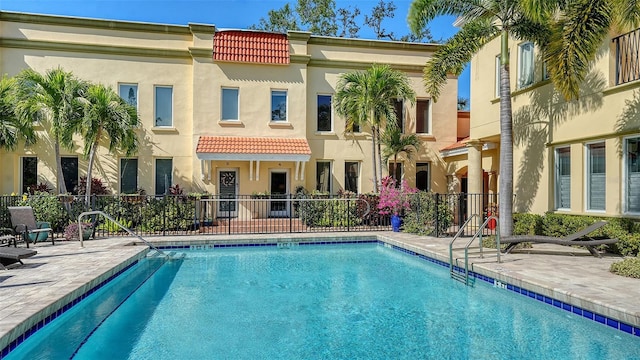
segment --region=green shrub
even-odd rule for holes
[[[597,218],[586,216],[570,215],[550,213],[546,213],[542,221],[542,235],[559,237],[563,237],[576,232],[590,225],[597,220]]]
[[[37,221],[48,222],[55,231],[62,231],[66,225],[70,222],[70,215],[59,200],[57,196],[48,193],[40,192],[22,199],[19,203],[20,206],[32,206]]]
[[[303,222],[308,226],[337,227],[354,226],[362,224],[362,217],[358,216],[359,212],[358,202],[356,198],[348,194],[345,194],[339,198],[331,199],[328,193],[314,192],[305,196],[299,196],[298,198],[312,199],[308,201],[299,202],[298,215]],[[353,201],[344,201],[349,198]]]
[[[110,233],[123,232],[124,230],[119,226],[115,223],[108,219],[106,219],[106,220],[98,225],[97,230],[101,230]],[[123,226],[130,229],[132,225],[130,220],[128,220],[121,218],[119,218],[115,220]]]
[[[153,199],[149,200],[146,206],[141,209],[142,223],[139,225],[141,230],[147,232],[159,232],[165,230],[187,230],[194,225],[195,209],[195,202],[187,200],[185,197],[170,197],[166,197]]]
[[[422,191],[409,195],[410,210],[406,211],[403,220],[402,230],[411,233],[426,235],[435,235],[444,233],[451,226],[454,216],[453,211],[450,207],[448,202],[444,201],[438,201],[437,194]]]
[[[619,232],[621,233],[611,235],[612,238],[618,238],[619,240],[617,243],[610,245],[611,252],[617,253],[626,256],[638,256],[640,253],[640,233],[630,233]]]
[[[514,224],[513,227],[513,235],[533,235],[542,233],[542,228],[543,216],[536,214],[514,214],[513,217]]]
[[[327,202],[321,199],[329,199],[330,195],[327,193],[316,191],[311,192],[313,193],[307,194],[296,193],[296,197],[302,199],[311,199],[301,201],[299,204],[298,217],[308,226],[318,226],[323,215],[326,211],[327,207]]]
[[[618,275],[635,278],[640,278],[640,258],[636,257],[631,258],[627,258],[619,262],[613,263],[610,267],[610,272]]]

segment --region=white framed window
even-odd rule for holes
[[[239,88],[222,88],[222,92],[221,115],[221,120],[226,121],[239,121]]]
[[[120,161],[120,194],[133,194],[137,192],[138,188],[138,158],[121,158]]]
[[[359,168],[360,170],[359,162],[355,161],[345,161],[345,185],[344,187],[346,191],[349,191],[354,193],[358,193],[359,175]]]
[[[169,189],[172,185],[173,162],[171,158],[159,158],[155,160],[155,194],[160,195],[169,194]]]
[[[430,105],[431,103],[429,99],[418,99],[416,103],[416,133],[430,134],[431,126]]]
[[[623,195],[624,193],[623,206],[624,212],[628,214],[640,214],[640,137],[638,136],[625,138],[623,141]]]
[[[525,42],[518,46],[518,76],[517,80],[518,88],[523,88],[533,84],[534,78],[534,47],[533,43],[529,42]]]
[[[138,110],[138,85],[131,83],[119,83],[118,86],[119,92],[119,96],[129,104],[133,106]]]
[[[287,90],[271,90],[271,121],[278,122],[287,122]]]
[[[331,132],[333,127],[332,122],[332,95],[317,95],[317,132]]]
[[[316,190],[319,191],[329,193],[331,192],[331,182],[332,178],[331,169],[331,161],[324,161],[320,160],[316,162]]]
[[[570,147],[562,147],[555,150],[555,209],[569,210],[571,207],[571,156]]]
[[[29,188],[34,189],[38,186],[37,167],[37,157],[24,156],[26,157],[21,157],[21,188],[23,194],[30,193]]]
[[[500,79],[501,67],[501,57],[502,56],[498,55],[495,58],[495,97],[498,98],[500,97],[500,93],[501,83]]]
[[[154,90],[155,94],[155,110],[154,114],[155,124],[156,127],[173,127],[173,88],[170,86],[155,86]]]
[[[416,189],[423,191],[430,191],[430,163],[426,162],[427,163],[416,163]]]
[[[586,189],[587,211],[604,211],[606,202],[606,159],[605,142],[596,142],[587,144],[586,145]]]

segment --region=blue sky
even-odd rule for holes
[[[266,17],[269,10],[280,8],[288,2],[295,3],[295,1],[278,0],[0,0],[0,10],[60,15],[161,23],[185,25],[189,23],[202,23],[215,25],[219,28],[246,28],[253,24],[257,24],[262,17]],[[388,31],[392,31],[398,36],[409,33],[406,17],[411,1],[407,0],[393,0],[397,7],[395,18],[383,21],[383,27]],[[458,30],[452,25],[454,17],[444,17],[435,20],[430,26],[433,37],[437,39],[447,39]],[[337,7],[358,6],[363,13],[368,13],[380,0],[354,0],[348,1],[336,0]],[[469,98],[469,84],[470,72],[468,66],[459,79],[459,97]],[[360,32],[361,38],[374,38],[374,33],[363,27]]]

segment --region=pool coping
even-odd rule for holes
[[[640,337],[640,316],[627,310],[582,297],[560,289],[551,289],[532,280],[499,272],[481,264],[473,264],[470,275],[473,279],[482,281],[492,286],[525,296],[626,333]],[[204,249],[231,247],[289,247],[293,246],[360,243],[379,243],[449,269],[448,256],[378,233],[356,234],[330,233],[328,234],[292,234],[272,235],[267,238],[254,235],[236,236],[232,239],[209,238],[193,239],[182,237],[152,239],[151,243],[163,250]],[[0,339],[0,360],[35,332],[65,312],[145,257],[149,249],[141,246],[139,252],[127,258],[91,280],[62,296],[58,300],[37,312],[5,334]],[[143,245],[133,240],[129,245]]]

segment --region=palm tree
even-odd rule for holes
[[[545,15],[559,12],[561,16],[556,16],[557,21],[552,22],[548,35],[541,44],[550,77],[555,87],[567,100],[579,98],[579,87],[587,75],[590,65],[596,57],[598,50],[612,30],[631,30],[640,26],[640,2],[625,0],[573,0],[569,1],[547,0],[524,0],[523,2],[534,19],[538,21],[545,21]]]
[[[623,0],[571,0],[567,1],[551,0],[489,0],[480,2],[476,0],[413,0],[407,19],[413,32],[418,32],[439,15],[456,15],[462,25],[461,30],[444,44],[427,64],[424,70],[424,81],[427,89],[436,100],[441,88],[446,82],[448,73],[460,74],[464,66],[484,45],[500,36],[501,40],[500,67],[500,178],[499,190],[500,233],[505,236],[511,235],[513,228],[513,155],[512,122],[508,42],[510,37],[520,40],[528,40],[540,47],[554,86],[567,100],[579,97],[579,85],[585,78],[590,66],[609,31],[618,27],[627,28],[637,27],[640,22],[640,3]]]
[[[54,149],[57,167],[56,172],[59,193],[67,193],[61,164],[60,145],[71,150],[73,143],[73,132],[69,124],[82,116],[81,93],[87,87],[87,83],[76,78],[69,72],[58,68],[49,70],[43,75],[31,69],[25,69],[16,76],[17,86],[16,90],[17,98],[16,113],[25,121],[37,121],[48,123],[54,143]]]
[[[501,38],[500,69],[500,166],[499,203],[501,217],[500,226],[500,235],[511,236],[513,228],[513,156],[512,123],[509,60],[509,38],[524,39],[538,43],[545,42],[550,35],[548,25],[543,25],[550,19],[551,13],[540,14],[536,17],[532,17],[525,7],[523,1],[513,0],[502,1],[496,0],[479,1],[473,0],[414,0],[409,11],[408,19],[412,32],[418,32],[426,26],[429,21],[440,15],[456,15],[462,25],[460,30],[441,47],[427,63],[424,70],[424,80],[427,91],[437,100],[441,88],[447,81],[447,75],[451,73],[459,75],[464,67],[483,46],[497,37]]]
[[[415,134],[402,134],[401,129],[396,126],[389,127],[382,135],[380,141],[385,147],[382,156],[384,162],[388,162],[389,158],[393,157],[393,168],[389,171],[393,178],[398,182],[400,179],[395,178],[398,154],[404,153],[408,159],[411,159],[414,152],[418,150],[420,146],[420,142],[418,136]]]
[[[86,205],[89,206],[91,190],[92,169],[95,161],[95,156],[100,143],[108,141],[109,152],[122,151],[127,157],[137,151],[138,139],[135,131],[139,125],[136,108],[120,97],[111,87],[107,87],[101,84],[94,84],[89,87],[84,95],[84,116],[72,126],[84,137],[84,156],[89,158],[85,197]]]
[[[375,64],[363,72],[352,72],[341,75],[337,85],[335,101],[337,114],[346,117],[346,132],[350,132],[355,126],[361,127],[366,125],[370,126],[372,141],[372,159],[374,191],[378,193],[378,178],[381,178],[382,166],[380,139],[380,129],[386,125],[395,126],[396,122],[396,116],[394,107],[392,103],[392,99],[405,99],[415,103],[415,93],[409,83],[407,76],[403,72],[393,69],[387,65]]]
[[[36,139],[35,133],[31,121],[26,121],[18,116],[15,111],[15,79],[4,76],[0,80],[0,149],[4,149],[10,151],[15,150],[21,137],[25,140],[26,146],[35,143]]]

